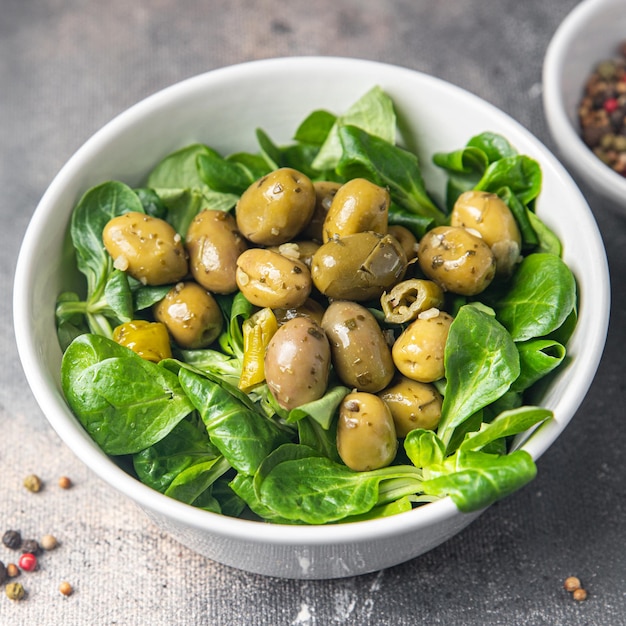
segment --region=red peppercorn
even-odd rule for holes
[[[23,553],[20,557],[18,561],[18,565],[22,570],[31,572],[35,570],[37,566],[37,558],[34,554],[30,553]]]
[[[618,100],[615,98],[608,98],[604,103],[603,107],[607,113],[611,113],[615,111],[618,107]]]

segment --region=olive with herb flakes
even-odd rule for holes
[[[355,302],[347,301],[334,301],[329,305],[322,319],[322,326],[330,341],[333,365],[340,379],[346,386],[362,391],[374,393],[384,388],[392,379],[395,371],[390,349],[383,333],[372,313],[365,307]]]
[[[323,397],[327,387],[330,365],[330,348],[328,340],[322,328],[311,319],[303,317],[296,317],[284,323],[275,333],[270,341],[265,354],[264,364],[266,381],[274,397],[280,406],[286,409],[291,409]]]
[[[194,280],[208,291],[218,294],[228,294],[236,291],[237,287],[235,278],[237,257],[247,249],[248,244],[237,228],[236,220],[231,214],[224,211],[206,209],[196,215],[187,229],[185,244],[189,257],[189,267]]]
[[[187,255],[180,236],[169,223],[162,219],[136,212],[130,212],[113,218],[105,225],[102,235],[104,246],[113,260],[115,268],[126,272],[134,278],[147,285],[161,285],[179,281],[187,274],[188,268]]]
[[[418,260],[420,268],[426,276],[440,285],[445,291],[468,296],[476,295],[486,289],[495,277],[496,271],[496,261],[491,249],[480,236],[475,235],[465,228],[446,226],[440,226],[428,231],[421,239],[419,245]]]
[[[178,282],[153,309],[156,320],[163,323],[174,340],[181,347],[187,349],[198,349],[207,347],[216,340],[222,330],[223,319],[220,307],[214,297],[196,282]]]
[[[388,406],[378,396],[368,393],[358,392],[347,394],[340,406],[336,439],[338,452],[343,462],[351,469],[355,471],[369,471],[388,466],[392,463],[397,453],[398,443],[394,423]]]
[[[235,208],[236,221],[239,230],[245,238],[254,243],[268,246],[277,245],[291,240],[302,231],[312,218],[315,206],[316,196],[312,181],[304,174],[292,168],[285,167],[277,169],[251,184],[241,196]]]
[[[263,308],[291,308],[298,307],[304,304],[310,295],[312,285],[310,272],[306,265],[297,259],[290,258],[272,250],[259,248],[252,248],[240,255],[237,261],[236,280],[241,293],[254,305]]]

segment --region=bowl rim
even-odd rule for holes
[[[271,543],[283,545],[329,545],[358,543],[369,539],[402,534],[429,527],[461,513],[449,496],[413,510],[382,519],[321,526],[272,524],[229,517],[199,509],[172,499],[143,484],[120,468],[97,447],[68,408],[62,395],[51,382],[39,362],[37,349],[27,321],[29,317],[28,288],[35,269],[32,259],[35,245],[45,235],[47,208],[57,199],[68,179],[74,176],[85,156],[98,150],[100,144],[152,108],[182,91],[193,90],[200,84],[218,79],[225,72],[246,72],[292,64],[324,64],[341,62],[345,64],[382,67],[394,72],[405,72],[462,94],[517,130],[541,154],[543,159],[578,195],[583,206],[587,206],[584,198],[565,169],[552,154],[536,137],[507,114],[474,94],[441,79],[414,70],[376,61],[352,58],[307,56],[303,57],[282,57],[252,61],[208,71],[175,83],[148,96],[120,113],[89,138],[70,158],[55,177],[41,199],[32,217],[23,241],[16,266],[14,290],[14,323],[19,356],[31,390],[44,415],[65,444],[98,476],[143,508],[180,523],[223,536],[253,543]],[[608,327],[609,303],[608,270],[605,253],[597,266],[600,279],[596,286],[604,314],[594,327],[596,335],[595,350],[577,370],[578,377],[587,384],[573,393],[563,408],[565,416],[562,424],[548,423],[541,428],[541,437],[530,438],[523,446],[535,460],[551,445],[573,416],[587,392],[602,355]],[[597,235],[598,246],[601,242],[593,216],[588,209],[585,226]]]
[[[583,0],[565,18],[558,27],[548,45],[544,59],[542,71],[543,92],[542,96],[545,115],[553,138],[563,158],[577,174],[593,179],[596,187],[602,189],[616,203],[626,208],[626,178],[602,163],[583,141],[576,126],[571,121],[568,115],[561,88],[564,64],[571,47],[580,36],[580,32],[592,17],[606,8],[623,4],[622,0]],[[581,89],[586,77],[581,77]]]

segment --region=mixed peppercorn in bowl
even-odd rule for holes
[[[626,62],[624,46],[626,41],[626,12],[621,0],[585,0],[576,6],[557,28],[546,53],[543,70],[543,105],[549,129],[563,159],[574,174],[621,209],[626,208]]]
[[[608,275],[601,239],[584,199],[554,157],[518,124],[479,99],[440,80],[401,68],[351,59],[299,58],[258,62],[210,72],[166,89],[126,111],[89,140],[57,175],[33,216],[19,257],[15,287],[16,338],[27,379],[46,417],[65,442],[94,472],[141,506],[152,520],[181,542],[212,559],[253,572],[297,578],[329,578],[359,574],[396,564],[431,549],[477,518],[488,504],[532,480],[536,462],[566,426],[585,396],[602,353],[608,320]],[[223,173],[234,160],[255,171],[271,160],[284,175],[284,160],[310,153],[321,124],[327,132],[366,94],[380,89],[389,99],[405,130],[397,148],[347,122],[337,124],[337,136],[352,152],[335,173],[335,192],[355,179],[370,193],[382,193],[386,211],[385,235],[373,221],[362,233],[322,236],[308,266],[297,245],[272,241],[273,227],[261,244],[242,218],[238,226],[249,243],[236,255],[235,294],[217,294],[218,310],[198,339],[178,332],[163,301],[182,298],[181,274],[162,286],[126,274],[133,258],[115,248],[117,219],[131,213],[150,213],[158,204],[145,188],[150,180],[171,206],[182,207],[185,194],[160,165],[192,147],[206,177],[216,164]],[[412,359],[391,359],[390,372],[370,394],[363,379],[323,352],[323,387],[316,377],[294,404],[293,395],[303,390],[268,361],[259,380],[259,360],[246,359],[245,330],[271,331],[265,350],[285,327],[295,329],[292,338],[326,339],[333,352],[333,334],[367,319],[368,337],[397,342],[414,322],[429,327],[438,317],[455,341],[474,336],[474,352],[463,342],[448,349],[446,373],[434,373],[432,398],[449,397],[443,413],[416,431],[396,421],[382,461],[373,468],[333,434],[339,412],[346,431],[363,399],[377,403],[397,368],[410,379]],[[470,201],[501,196],[516,212],[518,225],[495,256],[479,228],[464,216],[453,226],[446,198],[462,196]],[[427,252],[454,235],[485,252],[480,284],[467,290],[426,274],[442,264]],[[528,276],[549,276],[563,310],[534,317],[549,323],[540,330],[519,330],[515,293],[532,288]],[[123,335],[135,338],[138,327],[123,327],[129,322],[164,323],[173,339],[173,352],[151,362],[127,349]],[[144,425],[141,411],[107,422],[120,397],[163,386],[172,392],[157,416]],[[267,282],[255,274],[267,258],[295,278],[287,298],[297,294],[298,304],[265,300]],[[521,346],[560,361],[539,389],[519,379]],[[152,471],[165,448],[171,453],[181,440],[192,441],[203,464],[186,464],[176,477]],[[479,467],[497,478],[498,493],[458,486],[460,473]],[[284,322],[276,312],[298,308],[304,291],[326,305],[320,322],[301,314]],[[243,185],[233,177],[210,197],[229,202],[273,174],[264,170]],[[89,395],[103,381],[121,373],[134,385],[116,385],[104,404]],[[424,264],[409,261],[417,239],[402,248],[399,224],[419,235]],[[194,241],[191,214],[182,211],[172,242]],[[500,374],[491,378],[475,367],[483,350]],[[310,143],[302,152],[288,147],[296,131]],[[359,239],[351,254],[334,254],[350,236]],[[512,163],[525,174],[523,186],[505,172]],[[461,164],[470,157],[483,164],[479,172],[468,173]],[[256,432],[258,444],[244,448],[242,432]],[[354,269],[331,273],[317,271],[339,262]],[[84,221],[104,207],[100,229]],[[384,175],[388,163],[402,164],[388,180]],[[508,275],[516,278],[498,297],[493,289],[507,283]],[[535,336],[551,344],[546,353],[536,346]],[[394,157],[374,163],[381,150]],[[466,386],[468,369],[479,374]],[[78,250],[71,255],[68,234]],[[281,85],[280,91],[263,89],[267,85]],[[242,501],[249,510],[239,519]],[[223,163],[221,155],[240,155]],[[387,434],[392,425],[384,409]]]

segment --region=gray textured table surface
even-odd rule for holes
[[[624,514],[624,370],[626,366],[623,277],[626,271],[626,223],[610,206],[583,187],[605,238],[614,283],[612,320],[606,352],[590,394],[564,434],[539,461],[539,475],[531,485],[491,509],[457,537],[420,558],[382,572],[351,579],[309,582],[269,579],[230,569],[199,557],[161,533],[138,509],[89,472],[58,439],[34,402],[19,365],[12,331],[10,296],[17,251],[27,223],[44,190],[68,157],[98,128],[132,103],[173,82],[216,67],[258,58],[300,54],[346,55],[384,61],[431,73],[467,89],[507,111],[551,147],[541,107],[541,65],[548,41],[576,0],[384,0],[183,0],[89,2],[84,0],[0,0],[0,213],[7,223],[0,230],[1,327],[0,332],[0,529],[19,528],[29,538],[52,532],[62,544],[42,559],[39,571],[20,577],[29,592],[26,601],[15,603],[0,595],[0,624],[46,626],[262,624],[321,626],[336,624],[379,625],[614,625],[626,623],[626,574]],[[590,594],[586,602],[576,602],[561,588],[565,576],[579,575]],[[32,495],[21,486],[23,477],[34,471],[47,483],[42,492]],[[56,591],[62,579],[72,582],[75,593],[66,599]],[[61,474],[71,476],[75,487],[65,492],[56,486]],[[0,561],[12,556],[0,545]]]

